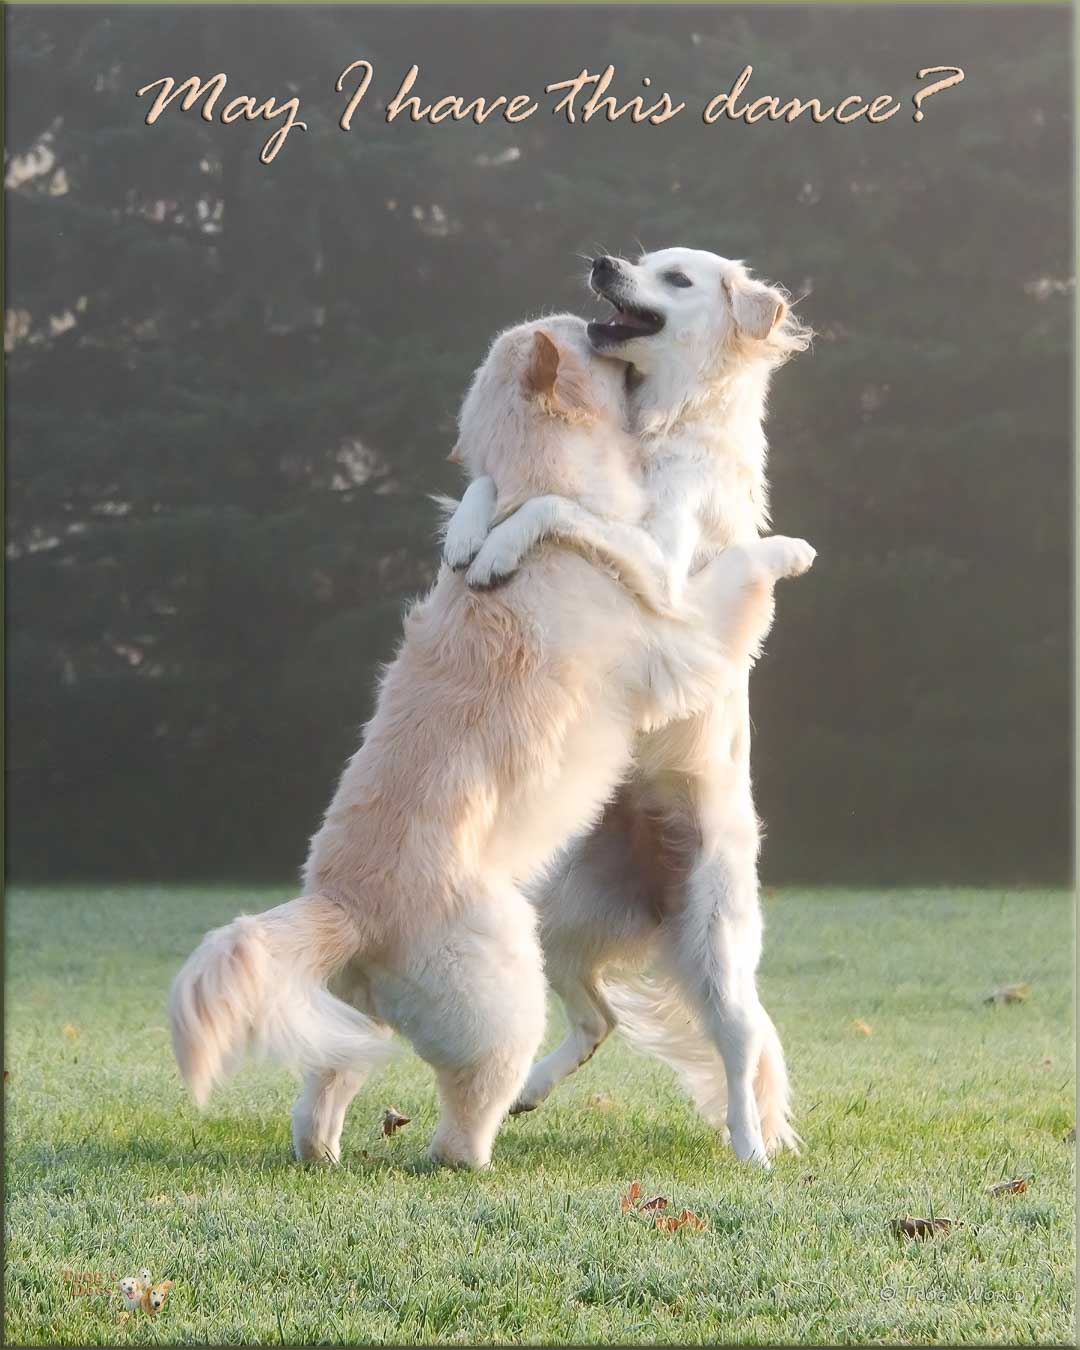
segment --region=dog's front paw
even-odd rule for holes
[[[773,536],[762,541],[759,545],[765,564],[777,579],[795,577],[803,574],[810,569],[816,558],[816,551],[809,543],[802,539],[783,536]]]
[[[486,534],[478,529],[466,527],[454,530],[452,522],[444,541],[443,562],[455,571],[463,571],[470,567],[480,552],[485,541]]]
[[[518,562],[516,558],[502,555],[502,551],[497,547],[485,545],[470,565],[465,575],[466,583],[470,589],[481,591],[493,590],[509,582],[516,573]]]
[[[508,1114],[513,1117],[531,1112],[537,1109],[539,1103],[531,1103],[519,1098],[510,1108]]]

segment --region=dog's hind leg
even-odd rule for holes
[[[443,1110],[429,1150],[439,1164],[482,1168],[489,1163],[496,1133],[521,1087],[543,1035],[546,1006],[546,989],[533,909],[519,893],[508,888],[468,909],[436,932],[426,934],[422,947],[412,948],[401,966],[373,977],[373,990],[378,1008],[436,1071]]]
[[[522,906],[521,931],[492,934],[463,954],[454,973],[458,996],[470,1013],[471,1029],[436,1063],[443,1112],[429,1149],[435,1161],[451,1166],[484,1167],[489,1163],[495,1135],[521,1088],[543,1034],[546,1009],[546,992],[541,953],[533,931],[534,915],[521,897],[516,900]]]
[[[603,993],[594,970],[575,969],[549,963],[546,970],[552,987],[560,997],[569,1025],[568,1035],[556,1048],[533,1066],[519,1096],[509,1112],[512,1116],[532,1111],[545,1100],[557,1085],[588,1061],[614,1028],[616,1021]]]
[[[353,1071],[310,1071],[305,1075],[303,1090],[292,1111],[292,1132],[294,1151],[300,1161],[336,1163],[340,1160],[340,1143],[347,1109],[364,1082],[364,1076]]]
[[[672,958],[680,984],[724,1062],[728,1093],[727,1122],[733,1148],[738,1159],[767,1165],[767,1154],[755,1091],[755,1079],[768,1031],[768,1018],[757,996],[755,974],[761,948],[761,921],[756,882],[757,827],[748,821],[742,831],[730,823],[722,838],[714,838],[709,853],[698,862],[687,884],[685,910],[672,921]]]
[[[537,1108],[559,1084],[589,1060],[618,1022],[605,996],[599,974],[607,966],[617,962],[635,964],[645,955],[658,926],[656,908],[647,895],[648,876],[632,834],[633,814],[618,802],[611,804],[596,832],[575,844],[535,900],[541,917],[541,930],[546,976],[563,1004],[569,1026],[566,1038],[533,1067],[511,1114],[517,1115]]]
[[[341,1138],[348,1107],[368,1077],[371,1069],[359,1066],[352,1070],[311,1070],[304,1075],[302,1091],[292,1110],[292,1135],[295,1157],[304,1162],[336,1163],[340,1160]],[[375,1013],[363,967],[349,966],[330,981],[331,992],[362,1014],[375,1020]]]

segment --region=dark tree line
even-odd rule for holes
[[[402,607],[435,573],[433,492],[458,490],[448,453],[457,399],[494,330],[530,312],[585,305],[578,254],[685,243],[744,258],[798,295],[817,342],[777,379],[770,424],[775,525],[819,546],[815,572],[787,588],[753,692],[758,807],[769,826],[763,868],[772,881],[1060,881],[1070,870],[1071,305],[1069,12],[1059,9],[841,9],[35,8],[8,10],[7,546],[8,852],[18,878],[281,877],[294,871],[369,708],[376,667],[394,651]],[[379,109],[415,60],[425,94],[542,92],[544,83],[614,62],[625,98],[648,76],[689,106],[664,127],[566,123],[542,109],[525,123],[386,125]],[[152,79],[227,71],[231,93],[300,94],[307,132],[295,132],[270,167],[258,162],[266,124],[219,125],[172,108],[151,128],[134,90]],[[885,125],[703,124],[696,112],[751,62],[760,91],[829,98],[894,89],[906,107]],[[346,135],[335,76],[360,56],[375,62],[373,86]],[[909,118],[916,68],[960,64],[969,78]]]

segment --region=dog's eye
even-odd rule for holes
[[[670,285],[683,288],[688,288],[693,285],[692,281],[682,272],[677,270],[667,272],[663,276],[663,280]]]

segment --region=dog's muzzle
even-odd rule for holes
[[[628,282],[617,260],[602,254],[593,260],[590,272],[590,289],[613,306],[614,314],[605,322],[589,322],[588,327],[589,340],[596,351],[605,352],[621,344],[637,338],[653,336],[663,330],[665,319],[659,312],[636,304],[627,296]]]

